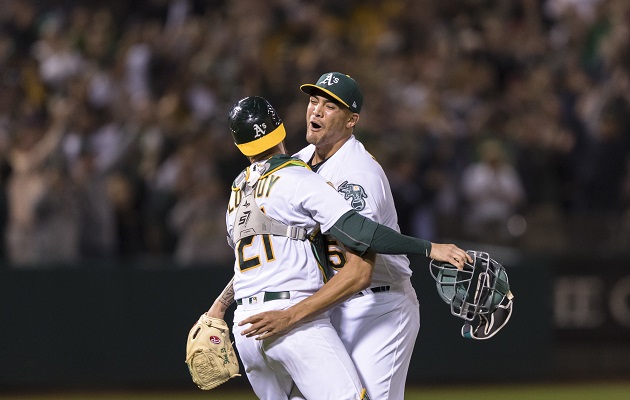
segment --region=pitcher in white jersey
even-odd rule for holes
[[[290,329],[302,319],[340,304],[332,310],[331,319],[373,399],[403,399],[408,368],[420,325],[419,305],[415,291],[410,282],[412,272],[407,256],[378,254],[374,263],[365,262],[346,263],[347,251],[333,238],[329,238],[330,260],[338,274],[328,284],[308,300],[286,310],[256,315],[242,322],[251,324],[244,334],[261,338],[267,338]],[[295,154],[334,186],[338,193],[355,211],[399,232],[395,207],[388,180],[381,166],[353,135],[353,130],[358,121],[363,99],[359,86],[354,79],[342,73],[333,72],[322,75],[316,84],[302,84],[301,90],[310,95],[306,114],[308,146]],[[465,261],[472,261],[465,251],[452,244],[432,244],[428,256],[439,261],[447,261],[461,267]],[[368,288],[355,292],[351,284],[343,285],[343,281],[351,282],[367,275],[372,278]],[[298,394],[294,393],[293,399],[303,398]]]

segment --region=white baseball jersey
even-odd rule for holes
[[[410,282],[411,271],[408,258],[404,255],[385,255],[377,254],[375,262],[371,290],[366,291],[333,309],[331,319],[355,364],[371,398],[382,399],[403,399],[405,383],[411,357],[420,326],[419,305],[415,291]],[[341,148],[318,167],[316,172],[334,185],[340,195],[359,213],[393,229],[399,231],[395,206],[388,180],[381,166],[352,135]],[[338,268],[343,268],[344,259],[335,242],[331,240],[329,248],[331,263]],[[314,154],[315,146],[310,144],[295,156],[308,163]]]
[[[330,182],[351,206],[359,213],[375,221],[399,232],[396,210],[388,180],[382,168],[355,137],[351,136],[349,140],[332,156],[321,165],[316,172]],[[389,285],[409,279],[412,273],[407,255],[382,255],[378,254],[376,259],[372,282],[372,286],[380,286]],[[308,163],[314,153],[315,145],[309,145],[294,156]],[[342,260],[332,257],[333,266],[342,267]]]
[[[316,258],[309,240],[297,240],[282,236],[258,235],[246,237],[235,243],[234,290],[238,305],[234,315],[234,336],[241,360],[255,393],[262,399],[288,399],[294,381],[306,398],[362,399],[365,394],[356,369],[326,313],[277,338],[258,340],[239,335],[244,328],[237,325],[241,320],[263,311],[286,308],[317,291],[324,283],[323,271]],[[352,209],[322,177],[312,172],[300,161],[284,156],[276,156],[268,160],[269,165],[255,188],[255,201],[266,215],[287,225],[304,227],[310,235],[320,229],[325,232],[345,213]],[[240,189],[233,187],[226,215],[227,234],[232,238],[238,206],[243,197]],[[265,301],[265,292],[278,293],[290,292],[290,297]]]

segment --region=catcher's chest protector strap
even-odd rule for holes
[[[269,234],[279,236],[284,236],[296,240],[305,240],[308,236],[305,228],[297,226],[291,226],[270,218],[260,210],[255,200],[255,189],[261,176],[266,170],[268,164],[254,164],[250,171],[249,177],[238,182],[243,195],[239,205],[236,211],[235,222],[231,239],[231,244],[238,243],[242,238],[262,234]]]

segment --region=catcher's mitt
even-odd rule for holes
[[[239,365],[229,335],[229,329],[225,321],[221,319],[209,317],[204,313],[190,331],[188,337],[186,351],[186,362],[193,380],[202,390],[209,390],[214,388],[234,377],[239,376]]]

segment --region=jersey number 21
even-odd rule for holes
[[[237,247],[239,267],[242,272],[257,267],[261,265],[260,258],[260,254],[254,256],[246,259],[244,253],[244,249],[252,245],[253,241],[257,236],[249,236],[240,240]],[[266,234],[261,235],[263,241],[264,247],[265,258],[267,262],[274,261],[275,257],[271,241],[270,235]]]

